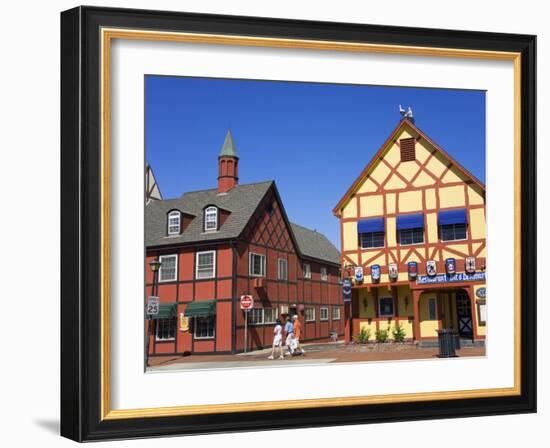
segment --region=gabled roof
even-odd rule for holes
[[[404,127],[408,127],[421,138],[428,142],[432,147],[446,158],[466,177],[470,179],[475,184],[485,191],[485,185],[480,181],[436,143],[431,139],[412,122],[408,119],[404,117],[398,124],[370,161],[333,209],[333,214],[339,216],[341,208],[345,203],[360,187],[362,181],[376,166],[379,160],[383,157],[384,153],[394,141],[397,135]]]
[[[176,199],[152,201],[146,205],[145,216],[145,241],[146,247],[159,247],[180,244],[236,239],[240,236],[265,196],[272,187],[280,206],[283,217],[288,226],[290,234],[299,254],[303,256],[336,264],[340,264],[340,253],[324,235],[296,224],[289,222],[274,181],[268,181],[259,183],[238,185],[226,193],[220,194],[214,189],[189,192]],[[221,209],[229,212],[227,219],[217,232],[203,232],[203,211],[205,206],[214,205]],[[167,235],[167,213],[175,209],[194,218],[186,229],[179,235]]]

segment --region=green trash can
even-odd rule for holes
[[[439,354],[438,357],[442,358],[457,357],[456,352],[457,344],[457,340],[456,335],[453,330],[448,328],[449,329],[442,329],[437,331],[438,335]]]

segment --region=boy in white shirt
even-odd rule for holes
[[[278,346],[279,350],[279,355],[280,353],[279,359],[284,359],[282,344],[282,323],[280,319],[277,319],[276,324],[274,328],[274,335],[271,355],[267,358],[270,359],[274,359],[275,350]]]

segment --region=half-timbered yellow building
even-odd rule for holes
[[[352,279],[352,299],[346,306],[347,329],[345,337],[348,341],[363,330],[373,340],[378,330],[387,330],[391,340],[396,327],[400,327],[407,339],[415,339],[425,343],[437,339],[437,329],[451,328],[463,338],[479,343],[484,340],[486,327],[486,291],[485,284],[486,254],[485,186],[418,128],[410,118],[403,118],[359,176],[352,184],[332,212],[340,219],[342,265],[344,277]]]

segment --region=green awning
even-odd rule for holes
[[[214,315],[216,310],[215,300],[202,300],[198,301],[194,301],[188,304],[185,310],[184,316],[188,317],[204,317]]]
[[[158,314],[154,315],[151,315],[151,319],[167,319],[174,318],[177,314],[177,303],[161,303],[160,305]]]

